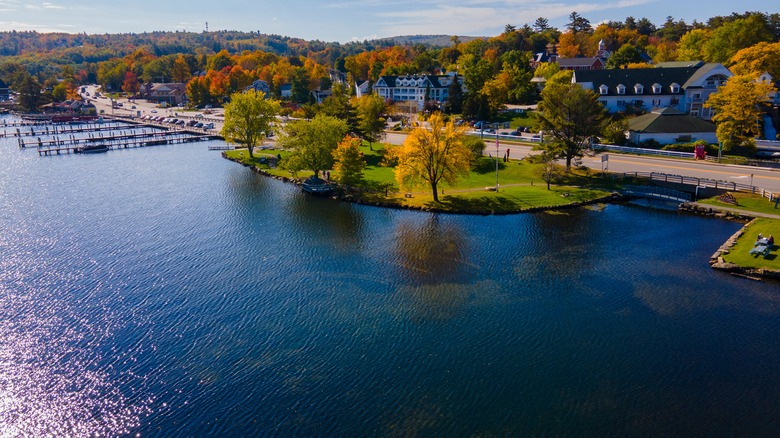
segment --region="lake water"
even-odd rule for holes
[[[18,150],[14,139],[0,139],[0,436],[295,436],[776,435],[780,427],[780,288],[777,283],[754,282],[710,270],[706,260],[740,224],[629,205],[615,205],[557,213],[482,217],[418,213],[344,204],[302,195],[296,187],[259,176],[207,149],[207,143],[112,151],[104,154],[39,157],[34,150]]]

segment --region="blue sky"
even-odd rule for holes
[[[501,33],[506,24],[521,26],[526,23],[532,24],[537,17],[546,17],[552,26],[562,28],[571,12],[575,11],[595,24],[608,20],[623,20],[630,15],[636,18],[646,17],[660,27],[668,15],[690,23],[695,19],[702,22],[713,16],[749,11],[780,12],[777,0],[709,1],[651,0],[607,0],[603,2],[588,0],[404,0],[388,1],[366,0],[289,0],[219,0],[215,1],[151,0],[54,0],[45,2],[34,0],[0,0],[0,30],[82,33],[131,33],[183,30],[200,33],[208,22],[208,30],[228,30],[257,31],[315,40],[344,42],[401,35],[426,34],[440,34],[478,36],[494,36]]]

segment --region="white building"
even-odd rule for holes
[[[448,95],[448,89],[454,79],[455,73],[447,75],[416,75],[394,76],[381,76],[372,87],[373,92],[386,100],[394,102],[413,102],[418,110],[423,108],[427,92],[430,100],[441,103],[447,101]],[[368,92],[368,81],[355,87],[358,97]],[[466,91],[462,84],[462,78],[458,77],[458,81]]]
[[[629,111],[633,109],[647,111],[654,108],[671,107],[691,116],[709,120],[713,117],[711,109],[703,107],[709,96],[713,93],[733,75],[727,68],[720,64],[694,62],[690,63],[663,63],[654,68],[634,69],[586,70],[575,71],[571,82],[580,84],[583,88],[592,90],[599,96],[599,100],[611,113]]]

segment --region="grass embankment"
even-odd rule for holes
[[[757,218],[750,223],[727,254],[721,255],[725,261],[746,269],[759,269],[780,271],[780,246],[775,243],[766,257],[758,254],[750,254],[750,250],[753,249],[759,233],[766,237],[773,235],[777,239],[780,235],[780,220],[771,218]],[[710,205],[725,210],[742,210],[759,213],[780,215],[780,208],[775,209],[775,204],[758,195],[737,192],[732,194],[736,201],[736,205],[725,202],[716,197],[699,201],[700,204]]]
[[[724,260],[744,268],[757,269],[768,269],[780,271],[780,258],[777,257],[780,252],[780,247],[777,242],[770,248],[770,252],[766,256],[755,254],[750,254],[751,249],[753,249],[759,233],[766,237],[773,235],[777,239],[780,235],[780,221],[772,219],[762,218],[757,218],[746,227],[742,235],[731,249],[729,253],[722,256]]]
[[[540,165],[523,160],[499,161],[499,191],[488,191],[488,187],[495,187],[496,181],[495,161],[484,156],[466,178],[459,179],[456,185],[441,184],[438,204],[434,202],[430,188],[422,186],[411,192],[411,198],[398,187],[392,168],[382,166],[383,147],[375,143],[372,150],[365,144],[361,148],[367,164],[364,173],[364,185],[360,187],[355,196],[365,202],[386,204],[400,207],[425,208],[467,213],[505,213],[547,207],[555,207],[597,199],[606,196],[611,192],[607,189],[590,189],[596,179],[590,177],[584,172],[575,171],[558,179],[558,185],[552,185],[549,191],[540,175]],[[261,157],[281,155],[283,161],[288,152],[275,150],[258,151],[253,159],[249,159],[247,150],[226,151],[227,156],[250,166],[257,167],[275,176],[306,179],[312,172],[299,172],[296,176],[281,168],[272,169],[266,164],[261,163]],[[336,172],[331,172],[331,178],[337,177]]]

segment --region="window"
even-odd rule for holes
[[[652,86],[652,90],[653,94],[660,94],[662,89],[662,87],[660,84],[656,83],[655,82]]]
[[[716,74],[707,78],[706,83],[706,87],[709,88],[716,88],[725,84],[727,80],[726,76],[720,74]]]
[[[635,84],[634,88],[635,94],[643,94],[644,89],[643,85],[639,84]]]
[[[661,104],[661,100],[659,99],[653,99],[652,102],[653,107],[659,107]]]
[[[599,100],[599,103],[606,107],[607,105],[607,101],[605,100]]]
[[[670,101],[670,105],[678,105],[679,103],[679,99],[675,98],[672,98]]]
[[[618,107],[622,107],[625,106],[625,102],[622,100],[617,100],[617,102],[616,102]]]
[[[640,99],[638,99],[634,101],[634,106],[639,107],[640,107],[644,106],[644,101]]]
[[[701,101],[701,93],[694,93],[692,96],[693,100],[696,101]]]
[[[608,92],[608,88],[607,86],[602,84],[599,88],[599,93],[602,95],[606,95]]]
[[[626,94],[625,93],[626,88],[625,85],[621,84],[620,83],[617,87],[617,94],[622,95]]]
[[[675,94],[680,92],[680,85],[676,83],[674,83],[670,85],[671,93]]]
[[[698,117],[699,115],[699,110],[697,109],[690,111],[690,116],[694,117]]]

